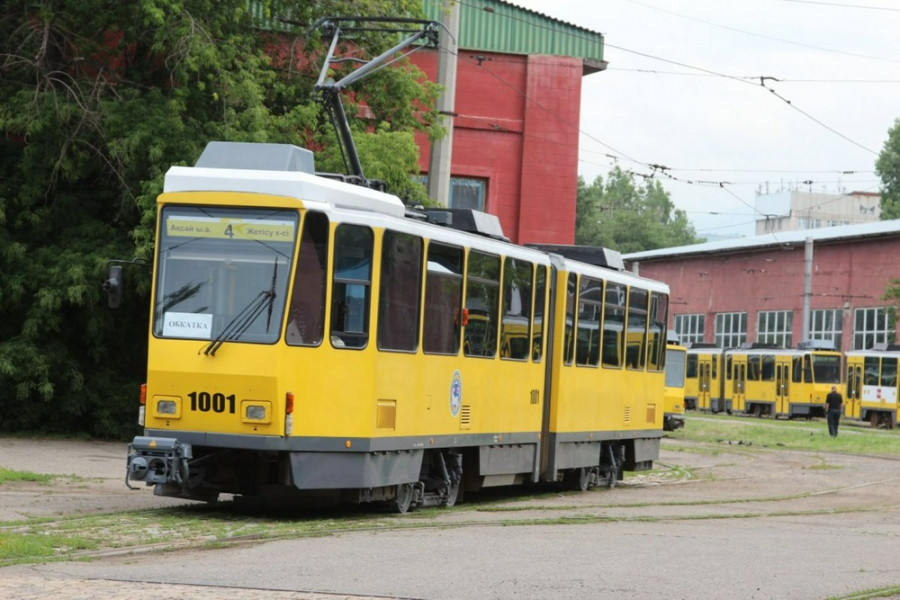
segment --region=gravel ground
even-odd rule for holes
[[[148,555],[109,556],[89,561],[0,568],[0,598],[124,599],[137,597],[329,600],[371,598],[571,600],[592,597],[608,599],[739,598],[855,598],[863,590],[900,585],[900,461],[860,456],[753,449],[727,443],[711,451],[668,440],[658,465],[672,467],[670,475],[629,475],[620,487],[581,494],[532,494],[502,506],[509,510],[458,510],[440,514],[429,529],[350,532],[321,537],[271,541],[212,549],[196,549]],[[130,492],[124,485],[125,444],[88,442],[0,439],[0,466],[18,470],[69,475],[45,485],[18,483],[0,486],[0,521],[169,506],[183,501],[154,497],[148,488]],[[534,526],[529,520],[560,519],[557,524]]]

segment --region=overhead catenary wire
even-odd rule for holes
[[[768,185],[771,181],[738,181],[714,175],[732,172],[782,172],[841,175],[874,173],[873,171],[856,168],[826,169],[781,169],[773,171],[769,169],[705,169],[694,166],[680,167],[659,161],[645,160],[621,149],[620,145],[597,136],[554,114],[552,110],[534,103],[537,107],[566,125],[578,128],[579,133],[589,142],[601,146],[604,150],[594,151],[583,146],[578,154],[596,152],[613,161],[613,166],[618,166],[619,159],[634,164],[634,169],[625,169],[641,179],[659,178],[682,184],[707,186],[722,189],[745,185]],[[787,105],[795,112],[824,130],[865,151],[869,154],[877,154],[871,148],[847,135],[803,107],[799,107],[794,100],[782,92],[784,84],[805,81],[768,75],[736,75],[654,55],[606,42],[604,47],[676,66],[694,76],[713,77],[766,89],[772,97]],[[594,37],[594,33],[574,24],[572,31],[561,31],[548,25],[544,28],[556,35],[569,35],[575,37]],[[544,27],[531,19],[524,19],[504,11],[495,11],[485,8],[498,19],[520,21],[531,27]],[[810,177],[802,177],[803,184],[812,186],[828,183],[833,184],[835,178]],[[499,81],[503,78],[484,61],[478,62]],[[700,178],[688,176],[689,173],[711,173],[714,177]],[[843,183],[855,183],[869,184],[875,182],[874,177],[872,181],[836,181],[839,186]],[[477,9],[483,8],[465,0],[461,0],[461,4]],[[579,163],[585,165],[598,165],[579,156]],[[498,63],[507,60],[502,56],[492,56],[492,62]],[[842,54],[852,54],[829,48],[816,49]],[[527,101],[534,102],[524,91],[516,89]],[[515,89],[514,85],[504,80],[503,84]],[[847,82],[862,83],[868,81],[861,79]],[[741,198],[741,203],[749,207],[750,203]],[[880,60],[885,58],[873,56],[865,58]],[[559,20],[539,12],[550,20]],[[730,194],[740,198],[733,190],[729,189]],[[809,78],[808,82],[823,82]],[[887,83],[891,80],[880,80]]]

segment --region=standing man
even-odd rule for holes
[[[843,399],[836,386],[832,386],[831,391],[826,397],[825,401],[826,405],[828,426],[831,437],[837,438],[840,418],[842,410]]]

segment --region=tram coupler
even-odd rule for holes
[[[174,484],[183,485],[189,480],[189,469],[188,462],[193,458],[191,444],[181,443],[176,438],[161,438],[138,436],[128,446],[128,454],[126,472],[126,486],[130,489],[139,489],[131,485],[131,481],[144,481],[148,486],[160,484]]]

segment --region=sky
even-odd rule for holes
[[[654,174],[678,208],[684,210],[700,236],[709,238],[754,235],[756,194],[793,190],[821,193],[878,192],[881,185],[874,166],[900,110],[900,1],[886,0],[508,0],[512,3],[604,35],[607,69],[583,78],[578,173],[589,183],[617,165],[641,178]]]

